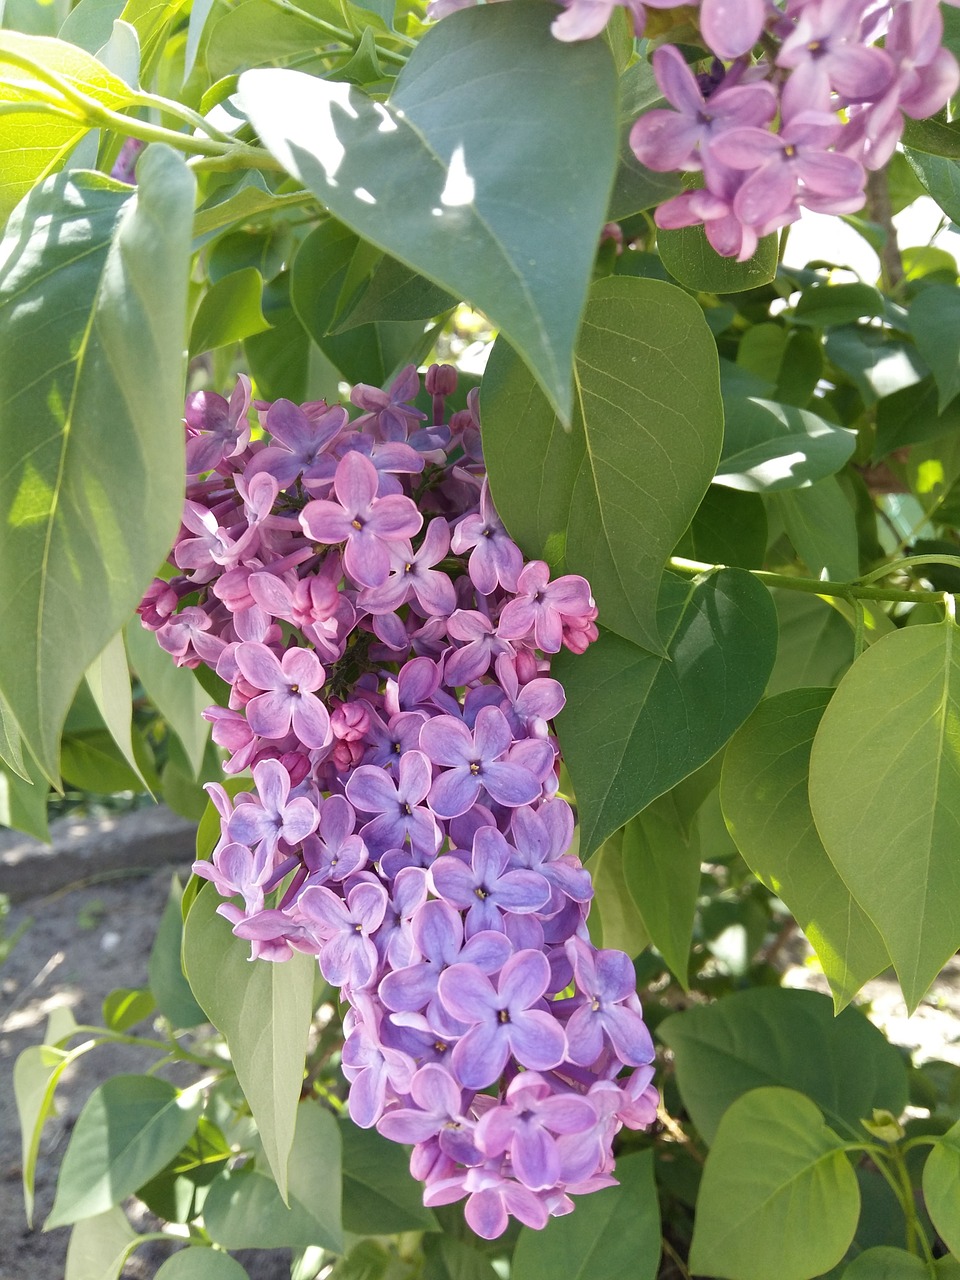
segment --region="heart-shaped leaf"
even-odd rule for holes
[[[690,774],[719,750],[755,707],[761,696],[776,655],[776,614],[768,591],[746,571],[728,568],[693,584],[665,574],[658,617],[661,633],[668,638],[666,657],[658,657],[607,631],[579,657],[562,651],[553,662],[553,673],[567,691],[568,704],[557,720],[557,728],[576,795],[581,824],[581,846],[585,856],[658,796]]]

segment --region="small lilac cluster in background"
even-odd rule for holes
[[[676,47],[665,43],[651,55],[657,82],[670,108],[649,110],[635,122],[629,138],[633,151],[648,169],[701,174],[701,185],[664,202],[654,213],[657,225],[668,230],[700,224],[717,253],[743,261],[754,255],[759,239],[797,220],[802,208],[828,214],[851,214],[864,205],[867,171],[881,169],[895,152],[906,116],[922,120],[943,108],[960,86],[960,69],[952,53],[942,47],[943,21],[938,0],[735,0],[698,0],[700,37],[713,63],[697,76]],[[676,0],[568,0],[552,25],[553,35],[566,42],[598,36],[619,4],[630,9],[638,37],[644,31],[646,8],[673,9]],[[427,14],[435,18],[476,0],[433,0]]]
[[[229,752],[226,773],[252,772],[254,788],[231,799],[219,783],[207,786],[221,819],[221,837],[210,859],[194,866],[228,901],[218,908],[259,958],[282,962],[296,950],[317,956],[322,974],[348,1001],[342,1062],[353,1121],[413,1147],[411,1167],[430,1206],[466,1199],[466,1221],[482,1237],[497,1237],[512,1215],[533,1228],[574,1208],[570,1196],[613,1184],[611,1142],[621,1126],[644,1127],[656,1117],[652,1040],[643,1021],[629,957],[591,945],[585,922],[592,893],[590,876],[571,851],[575,818],[558,791],[558,749],[549,724],[565,703],[561,685],[549,676],[550,656],[564,646],[581,653],[597,634],[590,588],[581,576],[551,577],[546,563],[525,561],[494,511],[484,473],[475,396],[447,421],[446,402],[457,386],[454,368],[433,365],[425,376],[433,414],[412,407],[421,382],[410,365],[386,392],[359,384],[350,396],[361,416],[322,402],[256,404],[262,435],[251,438],[249,382],[242,376],[230,400],[201,391],[186,406],[188,489],[180,533],[170,557],[178,576],[154,582],[139,608],[142,621],[180,665],[212,667],[230,686],[229,706],[208,709],[215,741]]]

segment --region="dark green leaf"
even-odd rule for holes
[[[777,659],[767,690],[769,696],[800,687],[836,685],[854,657],[854,631],[833,607],[817,597],[810,594],[788,590],[773,592],[779,623],[779,639]]]
[[[456,301],[449,293],[397,260],[385,255],[375,269],[370,279],[354,305],[350,306],[337,325],[337,332],[375,321],[391,322],[429,319],[454,306]]]
[[[578,1200],[576,1210],[567,1216],[551,1218],[543,1230],[522,1229],[514,1253],[511,1280],[639,1280],[656,1280],[661,1249],[659,1209],[654,1181],[652,1152],[647,1151],[618,1159],[615,1173],[620,1186],[604,1189]]]
[[[900,1054],[858,1010],[849,1007],[835,1018],[831,998],[816,992],[781,988],[758,988],[729,995],[714,1005],[694,1007],[665,1019],[657,1031],[674,1053],[678,1085],[686,1108],[707,1143],[712,1142],[723,1114],[737,1097],[760,1086],[780,1085],[806,1093],[839,1131],[862,1138],[859,1121],[878,1107],[900,1115],[907,1099],[906,1071]]]
[[[767,545],[768,528],[765,508],[760,495],[718,485],[710,485],[689,527],[677,545],[673,554],[705,563],[750,569],[762,568]]]
[[[61,1164],[54,1205],[46,1224],[47,1230],[99,1214],[122,1201],[162,1168],[186,1142],[195,1127],[201,1104],[195,1090],[181,1094],[170,1083],[151,1076],[119,1075],[95,1089],[79,1115]]]
[[[679,193],[682,186],[679,174],[655,172],[640,163],[630,146],[629,135],[635,121],[651,107],[666,105],[650,64],[644,61],[637,61],[620,76],[620,133],[619,164],[608,211],[608,219],[618,221],[638,212],[650,208]]]
[[[905,152],[907,160],[926,190],[947,216],[954,220],[960,218],[960,166],[954,160],[927,153],[922,150],[906,147]]]
[[[718,255],[709,243],[702,225],[673,230],[659,230],[657,237],[657,245],[663,265],[678,282],[693,290],[718,294],[736,294],[767,284],[775,278],[778,258],[778,239],[776,235],[764,237],[753,256],[744,262]]]
[[[351,383],[362,381],[379,387],[389,381],[397,370],[409,361],[412,352],[422,343],[424,327],[421,319],[402,323],[368,323],[344,333],[333,333],[345,294],[350,294],[350,280],[358,257],[370,251],[356,235],[334,220],[327,220],[314,229],[301,244],[293,263],[290,280],[291,303],[302,325],[317,346]]]
[[[610,53],[602,41],[567,43],[554,40],[549,31],[551,11],[539,5],[513,4],[504,9],[473,8],[454,13],[426,32],[398,78],[388,106],[370,100],[357,90],[290,71],[250,71],[241,78],[240,100],[266,146],[340,219],[359,234],[486,313],[522,354],[561,417],[569,421],[573,405],[572,357],[616,162],[616,78]]]
[[[805,288],[793,312],[793,321],[819,328],[848,324],[859,320],[882,316],[884,312],[884,300],[878,289],[862,283],[830,284],[822,283]]]
[[[808,411],[758,398],[724,396],[725,424],[724,445],[715,483],[746,491],[767,492],[805,487],[841,469],[852,454],[856,444],[856,433],[837,426]]]
[[[939,413],[960,393],[960,290],[955,286],[933,284],[924,289],[913,302],[910,309],[910,328],[920,353],[932,370],[939,393]]]
[[[890,339],[885,330],[855,325],[833,328],[826,334],[825,349],[829,360],[849,378],[868,408],[877,401],[903,388],[914,386],[924,378],[928,371],[918,354],[913,344]]]
[[[591,859],[590,869],[594,891],[588,923],[591,940],[595,946],[623,951],[633,959],[649,946],[650,939],[626,883],[623,864],[623,847],[625,828],[621,828],[603,842]]]
[[[312,1009],[315,961],[299,951],[283,964],[250,963],[248,943],[234,936],[228,922],[215,913],[221,899],[211,885],[194,900],[184,927],[183,965],[193,993],[204,1012],[227,1040],[237,1077],[257,1124],[264,1150],[281,1195],[287,1194],[289,1158],[294,1139]]]
[[[960,159],[960,131],[955,124],[948,124],[935,118],[921,120],[906,119],[903,137],[905,147],[931,157],[949,157],[955,160]]]
[[[693,1273],[736,1280],[806,1280],[823,1274],[842,1259],[853,1238],[860,1211],[860,1194],[853,1168],[844,1151],[844,1141],[827,1126],[811,1099],[789,1089],[765,1088],[751,1092],[733,1104],[721,1122],[705,1167],[699,1195],[690,1262]]]
[[[784,901],[813,946],[833,992],[836,1008],[843,1008],[869,979],[889,966],[889,956],[874,925],[859,906],[827,856],[814,825],[807,794],[810,749],[832,689],[798,689],[765,700],[729,742],[724,759],[721,800],[728,827],[744,859],[757,876]]]
[[[566,433],[526,369],[506,345],[498,341],[485,374],[481,395],[485,454],[493,496],[504,521],[529,558],[543,558],[560,571],[580,573],[589,579],[605,627],[655,652],[663,643],[655,614],[663,563],[696,510],[712,477],[722,438],[715,343],[695,302],[673,286],[652,280],[616,277],[599,281],[592,289],[577,352],[577,403],[572,430]]]
[[[855,898],[877,926],[896,969],[909,1011],[913,1011],[946,961],[960,946],[960,885],[956,854],[960,808],[960,769],[953,732],[960,709],[960,643],[956,624],[948,618],[943,624],[913,626],[885,635],[860,657],[842,681],[823,718],[810,759],[810,806],[826,851]]]
[[[343,1151],[343,1225],[345,1230],[354,1234],[382,1235],[408,1231],[431,1231],[439,1229],[432,1210],[423,1206],[421,1185],[411,1177],[406,1153],[400,1146],[385,1139],[374,1129],[362,1129],[345,1118],[340,1127]]]
[[[947,406],[942,415],[938,412],[938,392],[934,379],[930,377],[915,385],[908,386],[881,399],[877,405],[876,418],[877,433],[874,457],[879,460],[897,449],[925,442],[955,431],[960,424],[960,396]]]
[[[60,770],[65,780],[79,790],[95,793],[108,794],[127,791],[140,791],[142,784],[139,774],[132,771],[110,733],[103,728],[76,734],[65,734],[61,743]]]
[[[289,1155],[288,1182],[288,1206],[283,1203],[277,1184],[267,1173],[249,1165],[215,1180],[204,1202],[204,1221],[212,1239],[229,1249],[303,1247],[317,1245],[338,1253],[344,1247],[340,1223],[340,1133],[332,1114],[316,1102],[307,1101],[295,1108],[296,1128]]]
[[[0,478],[0,629],[4,636],[0,683],[27,742],[49,777],[57,768],[60,728],[80,677],[128,617],[176,535],[183,495],[183,336],[194,179],[174,151],[154,146],[141,158],[136,194],[98,174],[69,173],[38,186],[12,219],[0,251]]]
[[[623,831],[622,862],[624,879],[650,939],[684,989],[688,989],[689,954],[700,882],[700,845],[695,825],[685,832],[672,796],[667,795],[655,801],[627,824]]]
[[[810,487],[778,491],[774,497],[788,535],[796,551],[814,578],[825,576],[832,581],[850,581],[859,575],[859,549],[855,512],[836,476],[828,475]]]
[[[666,658],[660,658],[607,631],[581,656],[559,653],[552,669],[567,691],[567,705],[557,720],[557,728],[576,794],[581,823],[582,852],[587,855],[615,830],[715,754],[757,704],[772,667],[776,650],[776,615],[767,589],[744,571],[729,568],[694,584],[666,574],[660,600],[661,632],[669,638]]]

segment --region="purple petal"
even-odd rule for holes
[[[482,771],[482,783],[491,796],[499,803],[509,807],[517,807],[533,803],[540,796],[542,789],[540,781],[527,769],[520,765],[507,762],[499,762],[485,765]],[[439,813],[431,799],[431,804],[438,816],[447,816]],[[464,808],[457,812],[465,812]]]
[[[454,1047],[451,1057],[454,1074],[463,1086],[470,1089],[482,1089],[495,1082],[502,1073],[510,1054],[510,1044],[506,1033],[510,1024],[491,1022],[472,1027]]]
[[[465,767],[448,770],[439,776],[433,784],[428,797],[429,806],[440,819],[452,819],[467,812],[480,796],[481,784],[479,778]],[[536,792],[539,796],[540,788],[538,783]]]
[[[474,746],[472,737],[469,731],[461,721],[451,716],[438,716],[424,723],[420,732],[420,749],[436,764],[448,766],[466,765],[472,761],[474,754]]]
[[[360,766],[354,772],[347,783],[346,790],[347,798],[355,808],[365,813],[374,814],[396,811],[399,803],[396,787],[391,777],[382,770],[374,766]]]
[[[560,1024],[547,1012],[526,1010],[516,1015],[507,1025],[511,1049],[520,1064],[535,1070],[548,1070],[559,1065],[567,1055],[567,1041]]]
[[[287,682],[280,663],[274,653],[264,645],[256,642],[245,642],[236,646],[235,659],[241,673],[250,684],[265,691],[286,688]]]
[[[460,963],[451,966],[440,975],[438,986],[439,995],[444,1005],[453,1016],[470,1025],[486,1020],[493,1022],[500,1005],[495,989],[487,976],[474,965]]]
[[[504,966],[500,980],[500,997],[512,1010],[527,1008],[540,998],[548,988],[550,980],[550,969],[548,961],[542,953],[530,950],[524,950],[511,957]]]

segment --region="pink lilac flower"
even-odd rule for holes
[[[259,736],[274,739],[284,738],[292,730],[304,745],[313,748],[326,747],[331,737],[329,714],[321,701],[313,695],[324,685],[325,673],[314,652],[303,648],[295,648],[285,651],[281,660],[264,644],[245,642],[237,647],[235,657],[238,668],[250,685],[263,692],[251,699],[246,708],[246,716],[251,729]]]

